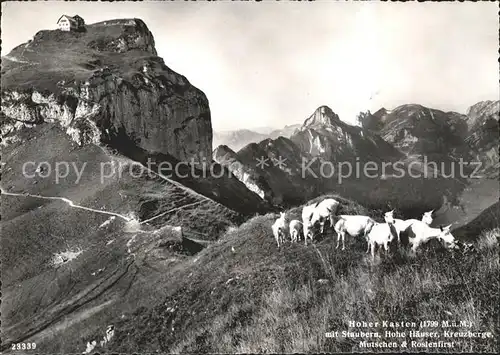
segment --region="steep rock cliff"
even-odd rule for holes
[[[269,194],[270,190],[269,187],[261,177],[251,165],[247,165],[242,162],[234,151],[226,145],[220,145],[213,151],[213,159],[220,164],[226,167],[239,180],[244,183],[249,190],[257,194],[263,199],[267,199],[272,202],[272,198],[269,198]]]
[[[499,121],[500,101],[482,101],[470,107],[467,112],[469,130],[466,142],[470,147],[472,156],[476,161],[481,162],[481,170],[487,177],[498,177],[500,165],[499,160]]]
[[[385,160],[394,160],[401,156],[400,152],[376,134],[356,126],[350,125],[344,122],[327,106],[321,106],[308,118],[304,122],[301,128],[296,131],[291,137],[291,140],[301,148],[301,150],[309,154],[331,161],[335,161],[352,160],[356,158],[374,160],[374,161]]]
[[[30,41],[17,47],[2,60],[2,116],[1,125],[4,144],[14,140],[17,129],[45,122],[56,122],[79,144],[106,142],[112,145],[124,137],[141,149],[154,153],[169,154],[181,160],[211,158],[212,132],[209,105],[205,94],[190,84],[186,78],[168,68],[156,53],[153,36],[144,23],[138,19],[107,21],[90,25],[83,32],[41,31]]]
[[[471,162],[476,161],[482,164],[480,171],[491,177],[498,176],[499,161],[498,148],[498,140],[499,134],[498,125],[500,105],[500,101],[482,101],[471,106],[467,111],[466,115],[454,112],[446,112],[414,104],[402,105],[390,111],[382,109],[373,114],[363,116],[365,124],[376,122],[371,126],[377,126],[376,132],[382,135],[385,140],[393,144],[403,152],[411,156],[427,156],[429,161],[456,161],[460,159]]]
[[[313,158],[308,154],[304,153],[289,139],[282,137],[274,139],[269,138],[257,143],[251,143],[240,150],[236,153],[226,146],[219,146],[214,152],[214,159],[229,170],[252,191],[259,195],[263,199],[275,205],[287,206],[299,203],[318,194],[322,187],[320,179],[309,171],[305,166],[310,166],[311,171],[318,171],[319,160],[308,164]]]
[[[467,122],[470,129],[475,126],[484,124],[485,121],[489,119],[495,119],[498,123],[500,112],[500,100],[494,101],[488,100],[486,101],[481,101],[475,104],[468,108],[466,115],[468,118]]]
[[[411,155],[426,155],[434,159],[440,160],[445,157],[464,157],[467,153],[467,148],[464,142],[467,132],[467,125],[465,116],[455,112],[445,112],[415,104],[410,104],[406,105],[402,105],[392,110],[379,114],[379,117],[383,125],[379,133],[387,141],[405,153]]]

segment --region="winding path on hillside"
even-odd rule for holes
[[[1,59],[6,59],[14,62],[21,63],[31,64],[31,62],[22,60],[17,58],[17,57],[6,55],[1,57],[3,58]]]
[[[169,183],[195,196],[210,202],[220,204],[218,202],[202,194],[201,194],[177,181],[173,180],[162,174],[154,171],[149,168],[145,165],[141,163],[127,157],[120,157],[119,159],[123,159],[127,161],[134,163],[139,163],[147,172],[152,174]],[[118,160],[118,158],[114,154],[108,150],[108,148],[100,145],[96,145],[105,155],[113,161]]]
[[[130,223],[132,219],[128,217],[118,213],[106,211],[99,210],[75,204],[74,202],[64,197],[52,196],[46,196],[38,195],[27,193],[18,193],[8,192],[1,188],[0,189],[2,194],[10,196],[29,197],[50,200],[58,200],[62,201],[66,203],[71,207],[85,210],[97,213],[109,215],[121,218]],[[145,224],[154,220],[167,214],[184,208],[194,206],[208,201],[202,200],[192,203],[183,205],[163,212],[157,215],[146,220],[142,221],[138,223],[140,225]]]
[[[144,224],[163,216],[167,214],[178,210],[183,208],[193,206],[198,205],[202,203],[207,202],[203,200],[202,201],[198,201],[193,203],[187,204],[168,210],[161,213],[157,215],[146,220],[140,222],[139,224]]]
[[[58,200],[62,201],[66,203],[71,207],[85,210],[90,211],[96,213],[104,214],[118,217],[123,219],[128,222],[130,222],[131,218],[118,213],[106,211],[99,210],[75,204],[74,202],[64,197],[52,196],[46,196],[38,195],[27,193],[18,193],[8,192],[1,188],[0,189],[2,194],[10,196],[30,197],[35,198],[50,200]]]

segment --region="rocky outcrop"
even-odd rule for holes
[[[367,129],[378,134],[383,127],[383,121],[386,116],[388,112],[385,108],[382,108],[371,114],[370,110],[364,112],[360,112],[357,116],[357,120],[360,125],[363,129]]]
[[[304,121],[302,128],[322,128],[330,126],[335,126],[340,120],[339,116],[335,113],[334,113],[332,109],[327,106],[321,106],[315,110],[311,116]]]
[[[2,92],[2,111],[5,116],[2,122],[2,141],[8,141],[16,136],[16,131],[24,127],[31,127],[34,125],[44,123],[56,123],[63,127],[68,135],[79,145],[90,144],[99,144],[101,140],[102,130],[97,127],[96,122],[93,118],[100,114],[100,109],[99,105],[80,100],[70,94],[62,94],[56,95],[52,93],[44,93],[40,91],[32,90],[24,91],[7,90]]]
[[[311,174],[305,168],[311,159],[311,156],[301,151],[299,147],[290,140],[284,137],[279,137],[276,139],[267,139],[257,143],[253,143],[241,149],[238,153],[239,159],[247,166],[253,167],[258,174],[261,186],[269,186],[267,194],[268,198],[276,205],[280,205],[285,206],[299,203],[313,196],[317,193],[316,189],[319,185],[319,179]],[[317,164],[313,164],[312,169],[317,168]]]
[[[299,203],[317,194],[321,189],[321,182],[317,176],[313,176],[306,167],[311,159],[310,155],[304,153],[289,139],[282,137],[275,139],[266,139],[258,143],[252,143],[246,146],[236,153],[226,146],[219,146],[214,152],[214,159],[229,170],[252,191],[259,195],[264,200],[274,205],[287,206]],[[319,162],[315,162],[309,166],[313,171],[318,171]]]
[[[452,233],[454,236],[456,238],[463,241],[471,241],[480,236],[483,231],[493,230],[500,227],[500,223],[498,217],[500,213],[500,202],[496,202],[481,212],[478,216],[468,223],[453,230]]]
[[[2,135],[8,142],[19,128],[46,122],[57,122],[79,145],[103,142],[113,145],[125,137],[139,148],[152,153],[168,154],[180,160],[195,160],[210,159],[212,148],[212,130],[208,101],[203,92],[191,85],[185,77],[169,69],[156,54],[153,36],[142,21],[137,19],[108,21],[86,26],[86,32],[41,31],[29,42],[14,49],[8,56],[17,60],[4,60],[2,64],[2,125]]]
[[[118,19],[114,20],[103,21],[93,24],[90,30],[99,31],[107,31],[108,28],[115,27],[121,27],[123,30],[110,41],[105,38],[99,38],[88,43],[88,46],[99,51],[108,51],[122,53],[132,50],[138,50],[145,51],[153,55],[157,55],[153,36],[143,21],[138,19]]]
[[[488,100],[486,101],[482,101],[475,104],[468,108],[466,115],[468,118],[467,122],[470,129],[475,126],[479,126],[484,124],[486,120],[492,119],[498,122],[500,113],[500,100],[494,101]]]
[[[470,149],[473,160],[481,162],[481,172],[488,177],[494,178],[498,178],[500,166],[499,145],[499,121],[500,101],[484,101],[476,104],[470,107],[467,112],[469,130],[466,141]]]
[[[454,112],[445,112],[414,104],[409,104],[400,106],[391,111],[379,112],[381,121],[383,126],[379,133],[387,141],[403,152],[410,155],[449,156],[462,157],[466,152],[466,148],[464,144],[464,140],[467,134],[467,124],[464,115]]]
[[[428,161],[456,161],[460,159],[471,162],[476,161],[481,162],[481,172],[491,177],[498,176],[499,163],[498,146],[498,125],[500,101],[484,101],[471,106],[467,111],[467,116],[454,112],[446,112],[414,104],[403,105],[389,111],[383,108],[372,114],[360,114],[361,124],[365,126],[370,126],[374,132],[378,132],[382,137],[410,157],[427,157]]]
[[[265,139],[258,143],[249,144],[236,153],[227,147],[221,145],[214,153],[214,159],[229,169],[250,189],[266,200],[276,205],[289,205],[299,203],[316,196],[325,191],[331,191],[338,188],[338,171],[332,163],[357,160],[386,161],[396,161],[402,154],[376,134],[360,128],[346,124],[328,107],[322,106],[315,111],[304,123],[301,127],[295,129],[290,139],[280,136],[275,139]]]
[[[398,158],[401,154],[390,144],[386,142],[379,136],[369,131],[356,126],[352,126],[344,122],[327,106],[321,106],[308,118],[305,121],[301,128],[292,135],[291,140],[300,147],[302,151],[314,156],[330,161],[336,161],[353,160],[357,158],[373,160],[377,161],[382,160],[393,160]]]
[[[270,191],[269,187],[253,167],[245,164],[241,161],[233,150],[226,145],[220,145],[213,151],[213,159],[218,163],[224,166],[239,180],[244,183],[249,190],[255,193],[263,199],[268,199]]]

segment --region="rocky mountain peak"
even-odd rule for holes
[[[100,22],[93,25],[94,29],[103,31],[105,33],[114,32],[111,34],[116,34],[115,36],[111,36],[107,41],[105,37],[101,42],[93,44],[98,47],[100,43],[104,44],[104,49],[120,53],[131,50],[136,49],[142,50],[150,53],[155,56],[157,55],[154,38],[147,26],[141,19],[133,18],[135,19],[123,19]]]
[[[499,120],[500,112],[500,100],[494,101],[488,100],[479,102],[469,107],[466,114],[468,118],[467,122],[469,127],[479,124],[479,125],[484,124],[485,119],[493,119],[497,121]]]
[[[470,107],[467,111],[467,124],[469,128],[468,134],[466,141],[471,150],[473,157],[482,163],[482,170],[485,175],[492,178],[498,177],[499,163],[499,121],[500,101],[481,101]]]
[[[153,36],[143,21],[138,19],[117,19],[86,25],[83,31],[40,30],[32,40],[17,47],[2,59],[1,105],[4,116],[1,121],[2,138],[15,142],[17,130],[48,122],[57,123],[78,145],[106,143],[120,150],[124,146],[130,149],[170,155],[180,160],[211,158],[212,148],[212,132],[210,111],[208,101],[204,93],[190,84],[188,80],[165,65],[163,59],[157,56]]]
[[[339,116],[335,113],[333,111],[330,107],[324,105],[317,108],[311,116],[305,120],[302,129],[311,128],[319,126],[333,126],[337,124],[340,120]]]
[[[382,119],[390,112],[385,108],[383,107],[376,111],[377,112],[372,113],[372,115],[381,119]]]

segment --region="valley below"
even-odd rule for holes
[[[445,225],[453,223],[454,228],[465,225],[470,222],[488,208],[499,202],[500,197],[498,180],[494,179],[473,179],[468,181],[468,185],[459,197],[457,206],[451,203],[444,198],[444,203],[436,212],[436,216],[434,222],[437,225],[441,224]]]

